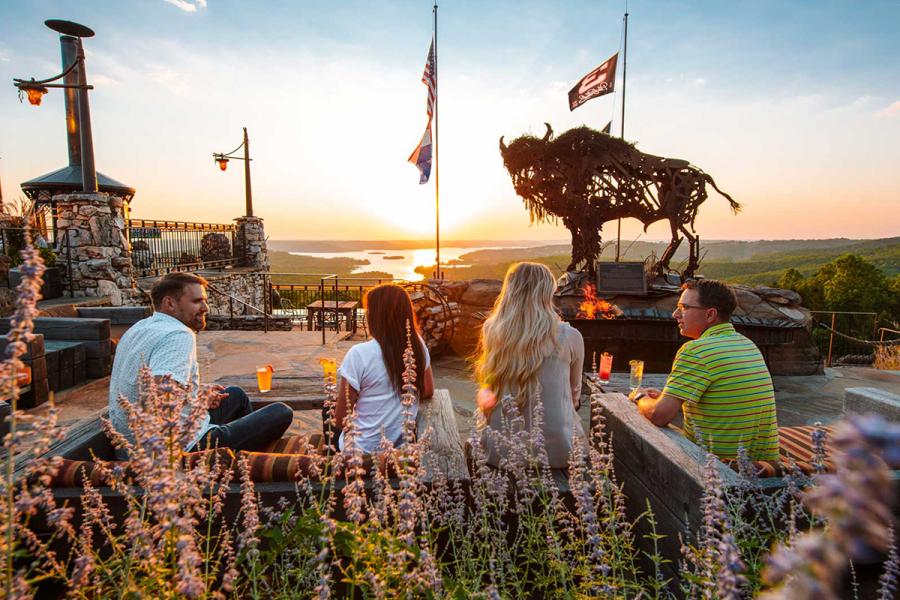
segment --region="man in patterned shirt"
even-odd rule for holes
[[[133,444],[135,440],[131,433],[119,398],[123,396],[134,406],[140,407],[139,370],[145,364],[158,382],[167,378],[195,396],[200,388],[196,343],[196,334],[204,328],[208,311],[206,280],[191,273],[169,273],[156,282],[150,293],[155,310],[153,315],[140,321],[127,330],[117,346],[109,388],[109,414],[113,426]],[[215,446],[243,450],[258,450],[266,444],[281,437],[291,424],[294,412],[284,403],[274,403],[254,412],[246,394],[241,387],[206,386],[219,394],[211,403],[196,437],[184,450],[192,450]],[[117,451],[117,458],[127,458],[122,451]]]
[[[751,460],[777,461],[779,455],[774,391],[770,374],[760,352],[753,342],[735,331],[729,319],[737,304],[733,291],[724,283],[712,279],[685,282],[681,297],[673,314],[682,335],[691,339],[679,349],[665,387],[662,391],[651,389],[640,390],[633,395],[640,413],[658,426],[668,426],[680,408],[683,412],[685,436],[723,459],[736,459],[740,446],[746,450]]]

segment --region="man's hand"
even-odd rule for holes
[[[629,400],[636,404],[641,399],[646,397],[655,400],[659,398],[661,394],[661,391],[655,388],[646,388],[640,387],[632,390],[628,396]]]
[[[209,384],[206,391],[209,397],[208,409],[215,409],[219,407],[221,403],[228,395],[223,386],[216,384]]]
[[[648,389],[636,390],[630,399],[637,404],[638,411],[655,425],[663,427],[669,424],[675,417],[681,408],[683,400],[667,394],[662,394],[658,389],[652,388],[646,388]]]

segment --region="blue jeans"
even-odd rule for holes
[[[291,424],[294,412],[284,403],[274,403],[254,411],[247,395],[240,387],[233,386],[225,389],[227,397],[223,399],[217,408],[209,410],[212,427],[191,450],[197,450],[218,447],[236,450],[258,451],[270,443],[282,437]]]

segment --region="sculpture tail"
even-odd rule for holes
[[[732,210],[735,214],[739,212],[742,208],[740,204],[736,201],[728,194],[720,189],[716,184],[714,180],[709,174],[703,173],[704,178],[717,192],[728,200],[730,204]]]

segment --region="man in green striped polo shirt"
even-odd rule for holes
[[[681,407],[683,412],[685,435],[721,458],[728,459],[736,458],[739,446],[745,448],[751,460],[777,461],[779,455],[775,404],[772,380],[761,353],[752,341],[735,331],[729,320],[737,304],[733,291],[724,283],[712,279],[686,282],[674,315],[682,335],[691,339],[678,350],[664,390],[644,389],[635,394],[639,411],[657,426],[668,426]]]

